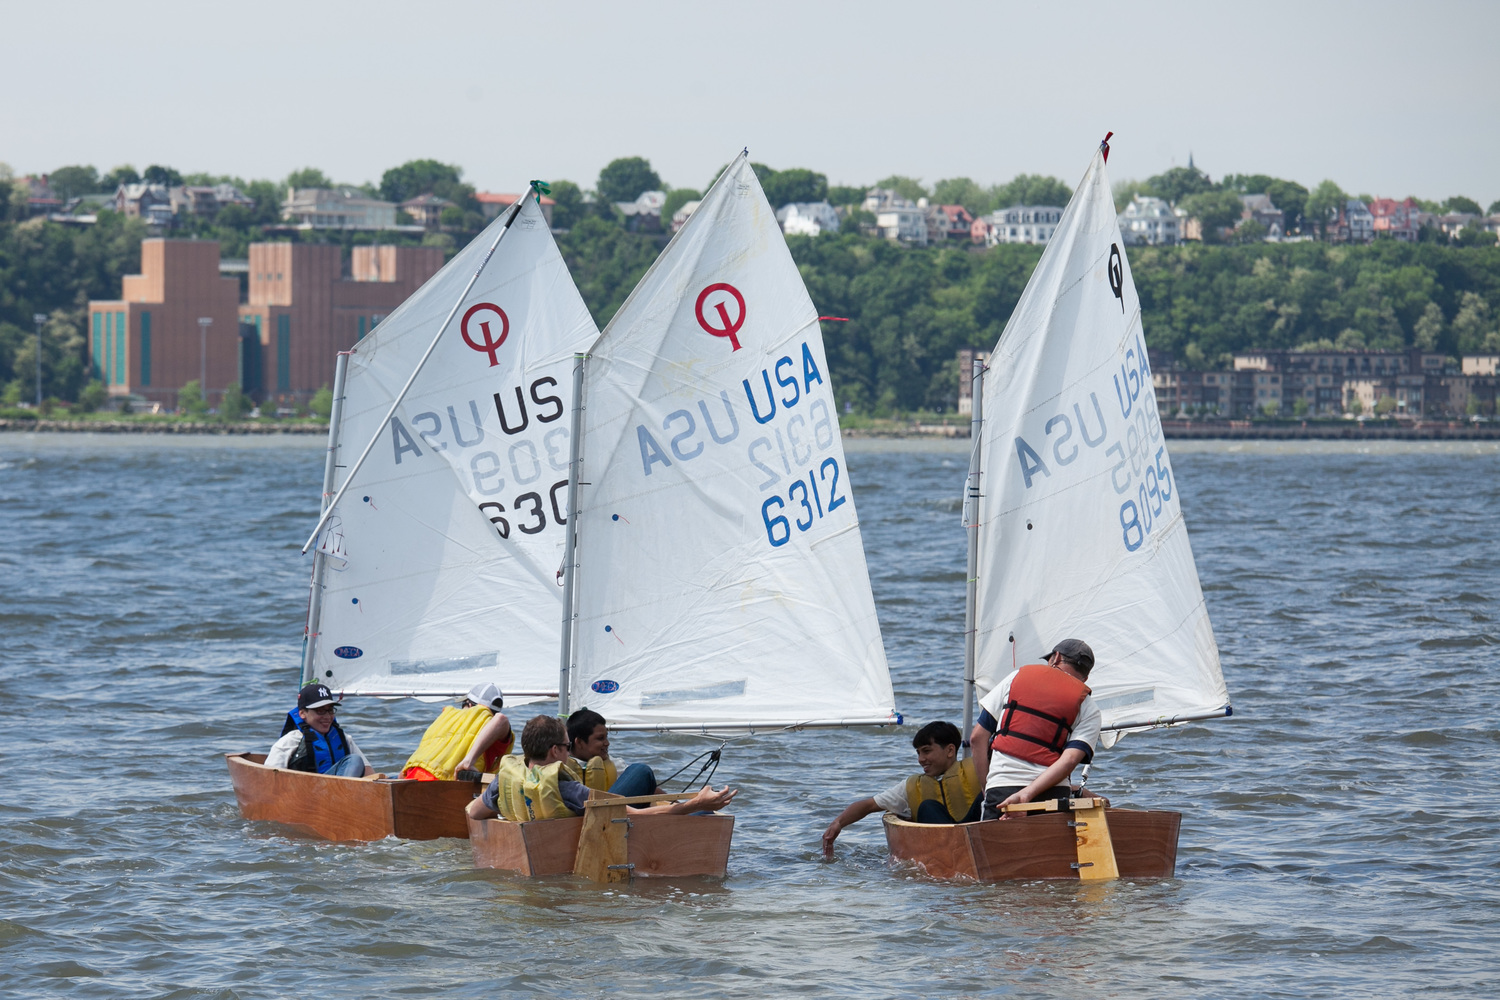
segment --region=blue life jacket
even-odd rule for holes
[[[299,729],[302,724],[299,709],[294,706],[287,714],[285,718],[281,735],[284,736],[293,731]]]
[[[303,736],[302,742],[291,755],[286,766],[288,769],[325,774],[350,753],[348,742],[339,724],[335,721],[326,736],[318,733],[305,723],[299,723],[298,728]]]

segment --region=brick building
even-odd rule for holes
[[[352,249],[349,276],[343,274],[340,247],[323,244],[259,243],[250,245],[248,302],[239,308],[239,318],[248,338],[261,348],[245,367],[241,385],[257,399],[273,398],[283,402],[306,400],[332,379],[336,354],[359,341],[442,266],[442,250],[432,247],[363,246]]]
[[[135,396],[176,408],[178,389],[205,371],[206,393],[212,406],[239,374],[238,280],[219,276],[219,244],[214,241],[147,239],[141,242],[141,274],[125,276],[120,300],[89,302],[89,340],[92,375],[104,383],[111,397]],[[205,335],[200,334],[199,318],[212,319]]]

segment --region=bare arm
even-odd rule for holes
[[[986,786],[990,757],[990,745],[994,736],[993,732],[976,723],[970,735],[970,750],[974,764],[974,768],[978,787],[983,790]]]
[[[473,769],[474,761],[482,757],[487,750],[497,742],[502,742],[511,732],[511,726],[507,717],[502,713],[497,712],[481,729],[474,738],[465,757],[455,766],[455,771]]]
[[[672,803],[659,803],[634,811],[639,814],[661,813],[666,814],[687,814],[706,811],[716,811],[728,805],[738,793],[738,789],[732,789],[727,786],[721,790],[714,790],[711,785],[707,785],[690,799]]]
[[[853,801],[835,818],[825,830],[822,836],[823,852],[826,857],[832,857],[833,845],[842,829],[862,819],[880,808],[873,797]]]
[[[1036,795],[1067,780],[1075,766],[1082,762],[1085,756],[1084,751],[1076,748],[1070,748],[1064,750],[1057,760],[1027,786],[1004,800],[1000,806],[1016,803],[1032,802]]]

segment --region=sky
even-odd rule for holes
[[[516,191],[532,178],[572,180],[591,188],[601,167],[618,156],[644,155],[669,185],[702,188],[742,147],[773,168],[809,167],[837,183],[866,184],[891,174],[999,183],[1025,171],[1078,181],[1104,132],[1114,131],[1110,169],[1115,183],[1193,161],[1216,179],[1226,173],[1266,173],[1312,186],[1329,177],[1350,193],[1441,199],[1460,193],[1487,205],[1500,198],[1500,62],[1491,50],[1500,33],[1500,3],[1483,0],[1240,3],[1168,2],[943,3],[846,2],[442,2],[270,0],[249,4],[51,1],[0,6],[0,158],[19,174],[70,165],[166,164],[182,171],[277,179],[312,165],[341,182],[377,182],[386,168],[419,157],[457,164],[479,190]]]

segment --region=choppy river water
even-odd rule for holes
[[[322,457],[320,442],[0,435],[0,996],[213,998],[441,996],[1000,996],[1321,997],[1494,995],[1500,982],[1500,840],[1490,793],[1500,756],[1497,452],[1493,446],[1176,445],[1173,449],[1185,511],[1235,707],[1234,719],[1133,736],[1100,757],[1089,782],[1121,804],[1183,811],[1178,877],[1140,883],[953,885],[888,865],[876,816],[844,833],[835,862],[821,861],[817,836],[838,808],[912,770],[913,756],[903,733],[815,733],[759,738],[731,746],[718,777],[742,786],[729,878],[599,889],[567,878],[533,881],[473,869],[466,841],[328,845],[240,819],[221,754],[269,746],[295,686],[308,564],[295,551],[314,517]],[[959,716],[964,542],[957,511],[967,454],[954,444],[851,442],[849,462],[899,704],[909,721]],[[343,720],[381,769],[397,769],[435,710],[406,702],[351,706]],[[619,735],[615,753],[624,760],[683,761],[702,747],[694,739]]]

